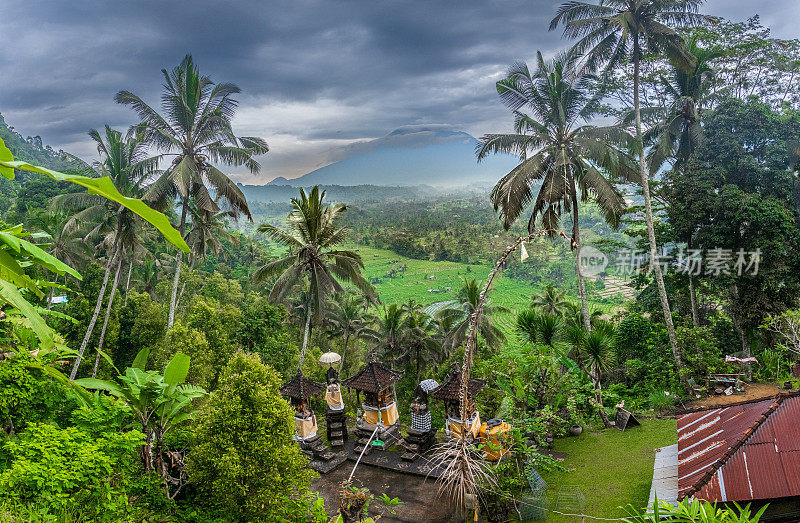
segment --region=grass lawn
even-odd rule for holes
[[[574,472],[551,472],[542,475],[549,485],[548,494],[551,510],[557,510],[556,503],[559,488],[563,486],[578,486],[586,499],[584,514],[596,517],[614,518],[626,515],[619,507],[629,504],[643,508],[648,500],[653,471],[655,448],[673,444],[677,441],[675,420],[641,420],[643,425],[621,432],[613,428],[599,432],[585,430],[579,437],[566,437],[555,441],[554,450],[568,454],[563,463],[568,467],[575,468]],[[556,522],[579,522],[578,518],[561,516],[551,513],[547,521]]]

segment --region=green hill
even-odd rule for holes
[[[69,184],[53,184],[49,182],[43,182],[38,174],[17,170],[14,181],[0,176],[0,215],[13,222],[30,207],[42,209],[48,199],[64,191],[76,189]],[[57,151],[49,145],[44,145],[40,136],[24,137],[12,127],[7,124],[4,118],[0,113],[0,137],[16,159],[60,171],[83,171],[90,168],[88,164],[76,157],[61,150]],[[16,199],[16,206],[11,205]]]
[[[89,167],[85,162],[61,150],[57,151],[49,145],[44,145],[40,136],[30,136],[26,138],[6,123],[4,117],[0,113],[0,137],[11,151],[16,159],[56,170],[83,169]]]

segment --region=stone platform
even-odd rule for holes
[[[332,470],[347,459],[347,454],[344,452],[337,452],[328,448],[319,435],[309,440],[298,442],[301,450],[309,459],[309,467],[318,472],[322,473],[326,473]]]
[[[419,456],[413,461],[407,461],[402,458],[401,452],[397,451],[385,450],[378,447],[373,447],[373,450],[365,453],[361,459],[361,464],[366,464],[372,466],[409,474],[437,479],[441,474],[444,467],[433,459],[433,452],[429,451]],[[351,468],[359,458],[360,450],[356,453],[355,449],[357,446],[356,442],[351,439],[346,443],[348,464]]]

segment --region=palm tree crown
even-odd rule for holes
[[[345,291],[339,280],[353,284],[364,293],[371,295],[375,291],[361,273],[364,267],[361,257],[354,251],[336,249],[346,238],[349,229],[338,224],[347,207],[343,204],[327,205],[323,202],[325,193],[315,186],[308,195],[301,187],[299,198],[292,198],[293,211],[287,217],[288,232],[267,223],[261,224],[258,230],[289,249],[288,254],[259,268],[253,276],[259,282],[278,275],[269,294],[269,300],[274,303],[285,301],[290,291],[300,284],[307,284],[307,303],[304,307],[306,318],[301,364],[304,357],[312,316],[319,322],[325,315],[327,297],[334,293],[341,293]]]
[[[556,289],[552,284],[548,284],[544,289],[532,297],[532,305],[539,308],[544,312],[553,315],[560,316],[569,303],[566,298],[566,292]]]
[[[364,268],[360,255],[353,251],[334,249],[346,239],[349,229],[338,224],[347,208],[344,204],[326,205],[323,201],[326,193],[315,186],[308,195],[301,187],[299,196],[291,199],[293,210],[287,218],[288,232],[267,223],[262,224],[256,229],[289,249],[289,254],[263,266],[254,273],[257,280],[263,281],[271,276],[279,274],[269,295],[271,302],[282,302],[289,291],[306,276],[311,286],[310,299],[316,312],[322,312],[326,309],[325,298],[328,293],[345,292],[338,280],[353,284],[365,293],[372,293],[372,287],[364,278],[360,271]]]
[[[689,72],[677,67],[673,68],[671,78],[662,78],[661,82],[670,100],[668,107],[642,107],[642,119],[656,122],[644,132],[644,142],[652,145],[648,153],[648,161],[651,175],[655,174],[669,158],[674,158],[676,167],[683,165],[703,141],[702,111],[711,94],[713,72],[710,61],[722,55],[721,50],[699,47],[694,39],[689,39],[686,44],[688,51],[696,58],[694,66]]]
[[[528,224],[529,233],[534,231],[536,218],[541,215],[544,229],[556,230],[562,211],[570,212],[577,197],[576,185],[584,202],[592,195],[610,224],[615,225],[625,208],[624,200],[614,185],[601,172],[601,168],[616,179],[631,180],[637,175],[628,158],[612,144],[611,139],[624,140],[625,134],[617,128],[600,128],[585,123],[598,110],[597,101],[589,95],[590,77],[575,74],[573,55],[561,55],[546,63],[539,52],[537,69],[533,74],[525,63],[518,63],[511,67],[506,78],[497,83],[497,89],[503,102],[515,112],[515,134],[490,134],[483,136],[477,150],[479,161],[491,153],[503,152],[518,155],[523,161],[497,183],[491,196],[495,209],[499,211],[506,230],[512,225],[533,198],[532,184],[542,181]],[[525,107],[531,114],[522,112]]]
[[[220,210],[209,188],[237,214],[241,213],[252,219],[245,197],[234,181],[209,162],[220,162],[235,166],[244,166],[254,174],[259,172],[260,166],[253,156],[268,152],[268,146],[263,139],[255,137],[236,137],[232,130],[231,121],[238,103],[233,97],[241,90],[233,83],[215,83],[207,76],[201,75],[191,56],[187,55],[180,64],[171,71],[161,70],[164,77],[161,114],[130,91],[120,91],[115,98],[118,103],[129,105],[138,113],[142,121],[139,127],[144,130],[147,141],[163,152],[174,157],[170,166],[148,191],[148,199],[155,202],[172,202],[177,195],[183,200],[195,198],[202,209],[215,213]]]
[[[466,340],[469,332],[470,320],[477,307],[480,296],[481,289],[476,279],[465,279],[463,285],[459,291],[457,299],[450,302],[435,313],[441,324],[451,325],[449,331],[445,333],[443,345],[446,350],[451,351],[463,344]],[[505,307],[487,305],[483,307],[481,316],[478,320],[478,334],[483,337],[487,344],[492,348],[496,348],[505,340],[505,336],[492,320],[492,315],[498,313],[509,311]]]
[[[655,54],[662,54],[688,70],[693,66],[694,58],[687,50],[682,37],[671,27],[702,23],[707,18],[696,13],[703,0],[600,0],[597,4],[575,0],[562,3],[550,24],[550,31],[563,24],[565,37],[579,39],[572,49],[579,54],[585,54],[584,68],[593,72],[605,63],[608,68],[624,62],[633,52],[639,59],[646,48]]]

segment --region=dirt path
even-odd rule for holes
[[[437,498],[438,487],[434,480],[360,464],[354,478],[354,485],[367,487],[376,498],[385,493],[391,498],[398,498],[404,503],[394,508],[396,515],[392,515],[384,505],[374,502],[370,508],[370,515],[382,514],[380,522],[420,522],[443,523],[451,521],[453,511],[441,500]],[[332,516],[338,509],[339,502],[338,493],[341,484],[349,475],[354,464],[349,460],[333,471],[321,477],[312,484],[311,489],[318,491],[325,501],[326,508]]]
[[[735,403],[743,401],[771,397],[776,395],[782,391],[777,385],[770,383],[745,383],[743,386],[743,392],[728,396],[724,395],[713,395],[685,404],[689,409],[722,407],[731,403]]]

